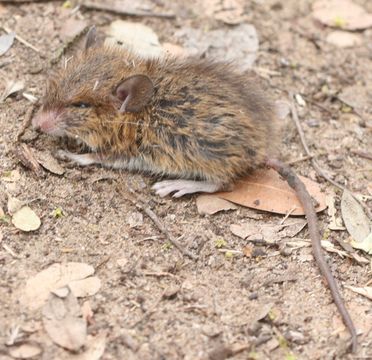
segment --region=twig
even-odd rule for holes
[[[4,244],[2,244],[3,249],[10,254],[13,258],[18,259],[22,259],[22,257],[14,252],[8,245]]]
[[[144,17],[151,17],[166,18],[170,19],[175,18],[175,14],[171,13],[156,13],[144,11],[140,11],[128,9],[125,9],[121,7],[116,6],[112,6],[102,3],[104,2],[98,3],[87,1],[83,3],[82,2],[81,7],[83,8],[100,11],[105,11],[110,12],[121,15],[133,16]]]
[[[279,223],[279,225],[283,225],[284,223],[288,218],[297,208],[296,206],[293,206],[286,214],[283,218]]]
[[[361,157],[364,158],[371,160],[372,160],[372,153],[365,152],[357,150],[352,150],[352,153]]]
[[[34,111],[36,107],[36,104],[33,104],[27,111],[24,117],[23,121],[19,130],[16,136],[16,141],[19,142],[21,137],[22,137],[25,132],[26,129],[30,126]]]
[[[304,184],[289,166],[278,160],[272,159],[267,160],[267,165],[275,170],[285,179],[286,179],[290,187],[294,189],[305,213],[308,225],[308,229],[311,240],[314,257],[321,273],[325,278],[332,295],[333,300],[336,305],[343,320],[351,335],[352,341],[352,351],[355,352],[357,348],[357,336],[355,327],[343,300],[335,280],[329,267],[322,251],[320,232],[316,213],[311,197]]]
[[[304,149],[307,155],[311,157],[310,161],[313,167],[317,173],[329,182],[335,186],[343,191],[348,191],[360,205],[364,208],[370,219],[372,218],[371,210],[366,206],[363,202],[359,200],[358,196],[352,192],[344,186],[330,178],[324,171],[311,153],[306,141],[302,126],[299,120],[297,111],[293,99],[293,94],[290,94],[291,101],[290,103],[292,118],[295,124],[301,140]]]
[[[19,36],[20,35],[15,34],[15,38],[20,42],[27,47],[31,48],[33,50],[38,53],[40,53],[40,50],[34,46],[26,40]],[[8,34],[12,32],[10,29],[5,26],[2,26],[2,27],[6,33],[7,32]]]
[[[184,255],[194,260],[198,260],[198,256],[195,255],[187,250],[172,236],[161,222],[155,213],[146,205],[145,201],[141,200],[138,196],[134,191],[134,190],[128,187],[129,190],[135,199],[131,197],[125,197],[134,205],[140,210],[144,212],[154,223],[158,228],[175,247]]]

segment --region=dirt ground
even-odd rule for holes
[[[269,225],[279,224],[283,216],[242,208],[207,216],[198,215],[195,196],[159,199],[149,188],[154,180],[144,175],[93,167],[81,168],[61,162],[66,172],[62,177],[46,171],[41,177],[21,165],[14,152],[16,135],[31,103],[19,93],[0,103],[0,160],[1,182],[0,207],[5,211],[0,230],[0,359],[10,359],[8,343],[10,334],[17,325],[23,330],[19,341],[36,342],[42,349],[39,359],[60,359],[75,358],[72,354],[54,344],[43,329],[41,310],[31,311],[19,302],[18,295],[29,278],[56,262],[83,262],[93,266],[102,283],[100,290],[88,299],[93,312],[94,322],[87,327],[90,335],[106,334],[106,345],[103,359],[225,359],[231,349],[234,359],[345,359],[354,358],[344,352],[349,336],[313,259],[310,246],[281,252],[282,247],[254,245],[253,256],[228,256],[218,248],[222,241],[226,249],[242,250],[248,243],[232,234],[229,225],[247,223]],[[325,41],[330,29],[318,24],[311,16],[311,1],[268,1],[246,1],[245,10],[246,22],[255,26],[260,42],[255,67],[277,99],[288,99],[288,92],[301,95],[307,106],[298,106],[299,116],[310,147],[321,165],[337,181],[357,193],[371,196],[371,161],[357,155],[354,151],[371,152],[371,114],[354,111],[340,101],[338,95],[347,88],[354,86],[365,88],[372,85],[372,29],[356,33],[362,40],[361,45],[342,49]],[[46,75],[51,67],[50,62],[62,44],[59,32],[71,9],[63,9],[61,1],[0,5],[0,22],[41,50],[37,52],[16,40],[12,47],[0,60],[1,91],[5,88],[5,80],[16,79],[24,81],[26,92],[40,98],[44,91]],[[157,9],[175,12],[177,18],[126,17],[100,11],[81,10],[74,14],[96,25],[103,35],[112,21],[120,18],[148,25],[158,34],[160,41],[183,45],[176,32],[181,29],[228,29],[233,27],[202,13],[199,2],[156,0]],[[362,287],[371,280],[371,263],[363,264],[327,251],[326,256],[360,334],[357,358],[372,359],[372,301],[347,289],[344,285]],[[30,205],[41,219],[43,225],[36,231],[27,233],[16,229],[6,218],[7,193],[23,201],[31,201]],[[149,217],[128,200],[129,186],[144,200],[183,247],[198,256],[197,260],[189,259],[171,246]],[[287,162],[306,156],[292,121],[289,116],[283,125],[282,158]],[[305,159],[293,165],[297,172],[321,184],[322,189],[334,197],[338,211],[341,193],[319,176]],[[27,130],[22,141],[35,150],[52,152],[62,145],[59,141]],[[327,230],[330,219],[325,210],[320,216],[321,229],[337,247],[349,237],[348,232]],[[14,169],[21,175],[12,182],[3,178]],[[372,1],[356,1],[371,13]],[[308,240],[306,227],[296,237]],[[50,215],[58,208],[64,210],[61,217]],[[34,325],[36,331],[24,331]]]

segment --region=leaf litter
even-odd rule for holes
[[[318,0],[313,3],[313,17],[325,25],[332,27],[335,27],[347,30],[362,30],[372,26],[372,14],[366,12],[364,8],[356,4],[349,0]]]
[[[0,38],[0,56],[4,55],[11,47],[13,45],[15,37],[15,33],[14,32],[10,32],[12,33],[1,35]]]
[[[347,288],[361,295],[366,297],[371,300],[372,300],[372,287],[368,286],[364,287],[358,287],[348,286],[344,286]]]
[[[88,264],[75,262],[69,262],[65,263],[56,263],[43,270],[27,280],[25,288],[20,290],[20,300],[23,305],[32,309],[40,308],[48,298],[50,292],[74,283],[71,287],[72,291],[77,291],[77,296],[83,296],[92,295],[98,291],[100,286],[100,281],[93,276],[94,280],[90,280],[90,276],[94,274],[94,268]]]
[[[11,347],[9,350],[9,354],[13,357],[19,359],[24,359],[33,358],[41,354],[42,353],[42,349],[39,344],[38,344],[34,342],[31,343],[27,342],[20,345]]]
[[[283,180],[277,172],[271,169],[255,171],[252,175],[238,182],[233,191],[229,192],[223,192],[217,193],[212,196],[217,196],[243,206],[265,211],[282,214],[300,215],[304,215],[303,209],[294,190]],[[317,212],[323,211],[326,207],[325,196],[322,192],[318,184],[306,178],[300,176],[310,194],[317,204],[315,208]]]
[[[341,209],[342,215],[347,231],[351,235],[352,239],[350,243],[354,248],[360,249],[372,255],[372,226],[371,222],[365,213],[362,207],[357,200],[353,197],[349,191],[345,190],[343,193],[341,201]]]
[[[58,296],[54,293],[50,293],[47,303],[43,307],[42,311],[44,328],[55,344],[72,351],[77,351],[87,342],[87,322],[83,319],[81,309],[77,300],[70,289],[68,288],[67,295],[62,297]]]
[[[41,224],[41,220],[40,219],[32,209],[28,206],[23,206],[13,214],[12,218],[12,222],[13,224],[16,228],[26,232],[34,231],[38,229],[39,228]]]

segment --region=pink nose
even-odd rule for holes
[[[58,126],[58,113],[55,111],[39,111],[39,113],[33,118],[32,123],[34,129],[40,129],[42,132],[49,133],[53,132]]]

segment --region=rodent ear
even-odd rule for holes
[[[126,112],[139,112],[147,105],[151,98],[154,92],[154,87],[152,82],[148,76],[144,75],[134,75],[122,81],[116,89],[116,96],[122,103],[119,112],[123,113]]]
[[[84,50],[86,51],[87,50],[95,45],[97,41],[97,31],[95,25],[94,25],[90,27],[86,35],[85,42]]]
[[[290,105],[289,103],[285,101],[278,100],[276,101],[275,102],[275,110],[277,117],[281,120],[285,119],[286,117],[290,112]]]

